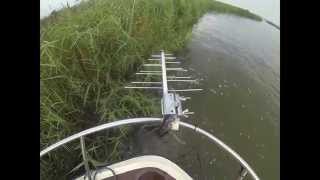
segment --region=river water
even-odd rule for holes
[[[196,114],[185,120],[210,132],[223,141],[240,154],[251,166],[261,179],[280,179],[280,31],[264,22],[258,22],[247,19],[229,15],[207,14],[201,18],[193,30],[191,39],[184,50],[178,53],[178,57],[184,58],[183,66],[189,69],[193,75],[202,80],[197,87],[205,90],[200,93],[183,93],[190,96],[192,98],[183,105]],[[235,179],[240,169],[239,164],[229,156],[204,138],[194,133],[190,130],[183,129],[177,133],[160,139],[151,135],[144,136],[140,141],[142,154],[159,154],[175,162],[192,175],[194,179],[208,180],[217,179]]]

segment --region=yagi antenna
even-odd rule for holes
[[[143,69],[136,73],[136,75],[143,75],[150,76],[161,77],[161,80],[155,81],[136,81],[130,82],[131,86],[127,86],[124,88],[131,89],[139,89],[158,90],[162,90],[162,94],[161,105],[163,118],[164,118],[162,126],[167,129],[178,130],[179,126],[180,117],[187,117],[195,113],[189,111],[188,109],[182,110],[182,106],[181,102],[191,98],[181,96],[176,92],[185,92],[202,91],[202,89],[175,89],[169,86],[171,86],[178,82],[181,83],[195,83],[199,80],[193,79],[189,76],[181,76],[171,75],[172,73],[181,72],[187,72],[187,70],[183,68],[177,67],[167,67],[167,65],[177,65],[181,64],[173,54],[166,53],[162,50],[159,54],[154,54],[147,60],[154,63],[143,64],[142,66],[145,68],[151,67],[154,69]],[[170,72],[170,76],[166,75]]]

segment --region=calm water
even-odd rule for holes
[[[205,89],[202,93],[191,93],[191,99],[184,105],[196,113],[186,121],[195,124],[212,133],[229,145],[235,150],[254,168],[261,179],[280,179],[280,136],[279,132],[280,126],[280,31],[264,22],[257,22],[239,17],[223,15],[206,14],[194,28],[192,37],[185,50],[178,54],[185,59],[183,66],[189,68],[197,78],[203,79],[198,87]],[[239,164],[215,146],[202,137],[182,128],[174,137],[170,135],[160,140],[150,135],[145,136],[140,142],[143,154],[158,154],[169,158],[178,164],[196,179],[235,179],[240,168]]]

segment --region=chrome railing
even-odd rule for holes
[[[86,176],[91,180],[90,170],[89,167],[88,162],[86,158],[86,150],[84,138],[87,135],[112,128],[119,127],[125,125],[129,125],[147,123],[162,123],[163,119],[161,118],[151,118],[145,117],[147,118],[138,118],[126,119],[112,122],[101,125],[82,131],[64,139],[46,148],[40,152],[40,158],[52,151],[68,143],[77,139],[80,139],[81,148],[82,156],[86,172]],[[219,139],[213,135],[206,131],[200,128],[188,123],[179,121],[179,124],[184,127],[194,130],[196,132],[205,136],[222,149],[227,152],[235,159],[241,164],[242,170],[238,179],[240,180],[244,178],[249,173],[254,180],[259,180],[259,178],[252,168],[249,165],[242,157],[227,145]]]

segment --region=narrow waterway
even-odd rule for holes
[[[205,90],[200,93],[183,93],[188,95],[192,98],[183,105],[196,113],[185,121],[195,124],[212,133],[238,152],[255,170],[262,179],[280,179],[280,48],[280,31],[264,22],[258,22],[234,16],[225,15],[207,14],[200,19],[198,24],[194,28],[191,39],[184,50],[177,54],[183,59],[183,66],[189,69],[193,75],[202,80],[198,86]],[[240,169],[239,164],[229,156],[204,138],[187,129],[181,129],[174,137],[170,135],[161,139],[144,133],[140,143],[142,147],[142,154],[158,154],[173,160],[196,179],[235,179]]]

